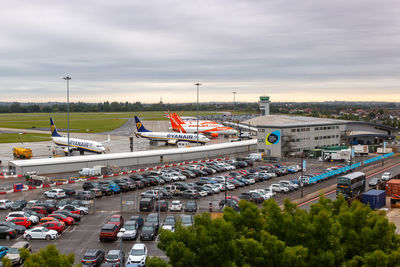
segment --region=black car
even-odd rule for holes
[[[155,201],[155,211],[158,211],[158,206],[160,206],[160,211],[168,211],[168,202],[165,200],[158,200],[160,201]]]
[[[196,174],[189,170],[182,170],[181,173],[188,178],[195,178],[196,176]]]
[[[71,188],[63,188],[63,190],[64,190],[67,197],[72,196],[74,196],[76,193],[75,189]]]
[[[155,224],[146,222],[143,226],[140,234],[140,238],[142,241],[147,240],[155,240],[157,234],[157,230]]]
[[[113,194],[113,191],[107,186],[100,186],[97,188],[101,190],[101,191],[104,196],[108,196]]]
[[[104,251],[97,249],[88,249],[85,253],[83,257],[81,262],[83,266],[100,266],[101,264],[104,260],[105,255]]]
[[[69,217],[73,218],[76,221],[80,221],[81,219],[81,215],[73,213],[69,211],[65,210],[57,210],[52,213],[54,214],[61,214],[66,216]]]
[[[190,200],[188,201],[187,202],[184,209],[185,212],[197,212],[197,205],[196,201]]]
[[[98,187],[98,183],[87,181],[82,185],[83,190],[88,190],[93,188]]]
[[[147,223],[151,223],[155,225],[157,231],[159,227],[159,217],[158,213],[151,213],[147,216],[145,224]]]
[[[26,205],[26,201],[24,200],[17,200],[15,201],[11,204],[10,209],[13,211],[21,211]]]
[[[26,228],[26,227],[21,225],[17,225],[11,222],[1,221],[0,222],[0,226],[6,226],[10,228],[15,229],[18,234],[23,234],[25,232]]]
[[[243,199],[251,202],[258,203],[262,203],[264,200],[264,198],[259,194],[255,192],[244,192],[238,197],[241,199]]]
[[[71,204],[72,201],[69,199],[63,199],[59,201],[56,206],[58,209],[60,206],[64,206],[68,204]]]
[[[134,181],[135,185],[137,189],[143,189],[145,186],[144,182],[142,181]]]
[[[127,192],[130,191],[130,188],[128,184],[124,182],[120,182],[116,184],[121,188],[119,189],[123,192]]]
[[[17,234],[17,231],[14,229],[7,226],[0,226],[0,238],[4,238],[8,240],[8,239],[15,238]]]
[[[137,225],[137,229],[139,229],[143,226],[144,220],[142,217],[143,216],[138,215],[134,215],[130,217],[129,220],[130,221],[136,221]]]
[[[30,215],[33,215],[39,218],[40,219],[46,216],[43,214],[37,213],[36,211],[29,209],[24,209],[24,211]]]
[[[152,198],[144,198],[140,200],[139,205],[139,210],[141,211],[145,211],[149,212],[153,211],[154,207],[154,202]]]

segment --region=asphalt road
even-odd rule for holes
[[[31,241],[34,253],[48,244],[55,244],[61,253],[75,253],[75,262],[79,263],[85,251],[90,248],[98,248],[107,252],[112,249],[118,249],[120,245],[120,241],[110,242],[99,242],[98,237],[101,227],[108,219],[113,214],[117,214],[121,212],[121,200],[123,204],[122,209],[122,214],[125,220],[131,216],[139,214],[145,219],[149,213],[138,212],[138,202],[140,198],[140,193],[147,189],[138,190],[102,198],[96,200],[96,210],[94,211],[94,204],[90,204],[90,214],[84,216],[78,224],[68,228],[56,241],[49,241],[39,240]],[[270,180],[241,188],[229,192],[228,195],[239,196],[241,192],[247,191],[257,188],[267,188],[270,184],[278,182],[280,180],[289,180],[296,179],[300,174],[290,174],[282,177],[276,177]],[[16,193],[2,196],[11,200],[24,199],[29,200],[33,199],[44,200],[43,192],[47,190],[41,189],[37,189],[29,191]],[[213,203],[214,211],[218,211],[218,202],[224,198],[224,192],[214,195],[205,197],[198,200],[199,212],[208,212],[209,202]],[[331,179],[326,181],[304,188],[304,194],[314,192],[333,184],[336,183],[336,179]],[[164,253],[158,249],[156,241],[145,241],[146,246],[148,247],[150,256],[158,256],[165,259]],[[277,193],[275,198],[279,205],[283,203],[284,198],[288,198],[292,200],[300,198],[300,190],[284,194]],[[330,163],[308,162],[308,172],[312,173],[330,166],[336,165],[336,163]],[[133,244],[139,241],[123,241],[123,250],[128,253]],[[82,182],[77,184],[65,185],[60,188],[72,187],[79,191],[82,187]],[[16,241],[14,240],[0,240],[0,245],[10,246]],[[8,211],[0,211],[0,219],[4,220]],[[172,214],[169,212],[161,212],[161,223],[167,214]],[[198,181],[199,177],[194,179],[189,179],[188,182]],[[177,217],[184,212],[176,212],[175,215]],[[173,199],[181,199],[184,204],[187,201],[180,198]],[[218,173],[213,176],[223,175]],[[19,235],[18,239],[23,238]],[[134,205],[127,205],[128,203]]]

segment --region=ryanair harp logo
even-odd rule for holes
[[[140,122],[138,122],[136,123],[137,129],[140,129],[142,127],[142,123]]]
[[[53,125],[51,125],[51,132],[53,133],[55,129],[55,126]]]
[[[266,136],[265,143],[266,145],[270,145],[279,143],[280,137],[280,131],[275,131],[271,133],[270,133]]]

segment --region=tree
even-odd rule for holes
[[[369,207],[356,201],[349,207],[343,196],[333,201],[322,196],[317,204],[312,205],[309,211],[302,210],[286,199],[282,210],[273,199],[265,201],[261,210],[254,204],[244,201],[239,202],[240,214],[228,207],[224,210],[223,217],[212,220],[208,213],[204,213],[195,217],[194,227],[185,228],[178,224],[174,232],[162,231],[158,247],[164,251],[169,258],[169,263],[173,266],[325,266],[397,266],[400,258],[400,238],[395,232],[395,226],[388,221],[384,212],[372,211]],[[164,262],[159,262],[153,257],[151,266],[166,266]]]
[[[58,252],[55,245],[49,245],[45,248],[40,249],[37,253],[32,254],[25,260],[24,265],[26,267],[56,267],[54,266],[61,267],[70,267],[74,265],[74,254],[65,255]]]

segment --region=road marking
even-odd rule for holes
[[[366,178],[371,178],[371,177],[376,175],[376,174],[384,172],[389,169],[394,168],[400,165],[400,163],[397,163],[397,164],[390,166],[382,170],[376,172],[367,176]],[[319,199],[321,197],[319,196],[305,202],[303,202],[297,205],[297,207],[302,207],[302,206]],[[323,195],[326,196],[336,192],[336,189],[333,190],[328,192]]]

